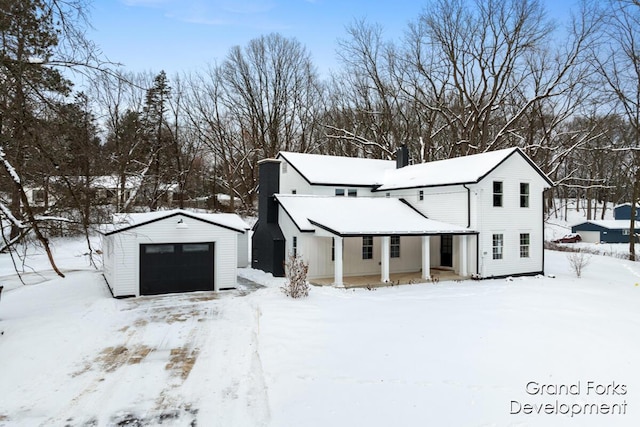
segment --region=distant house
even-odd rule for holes
[[[619,220],[631,220],[631,203],[626,203],[615,206],[613,211],[614,219]],[[640,206],[636,206],[635,219],[640,221]]]
[[[579,234],[583,242],[592,243],[629,243],[630,227],[630,223],[628,219],[626,220],[591,220],[572,226],[572,232]]]
[[[409,166],[409,153],[402,146],[395,161],[390,161],[282,152],[275,158],[260,162],[259,213],[252,241],[252,266],[282,277],[286,254],[298,254],[309,262],[309,279],[328,278],[340,286],[348,276],[379,275],[381,282],[389,282],[390,274],[414,272],[427,280],[434,269],[450,270],[461,276],[484,278],[543,273],[544,267],[543,236],[543,192],[553,184],[522,150],[515,148]]]
[[[103,230],[103,269],[106,280],[114,296],[121,297],[197,291],[216,291],[227,288],[235,288],[237,281],[237,266],[244,267],[248,265],[248,225],[236,214],[204,214],[180,210],[144,213],[115,215],[114,222]]]
[[[615,206],[613,212],[614,216],[614,220],[589,220],[572,226],[572,232],[579,234],[583,242],[594,243],[629,243],[630,239],[630,229],[631,207],[631,203],[626,203]],[[640,221],[640,208],[637,208],[636,215],[636,220]],[[640,228],[640,222],[636,224],[636,228]],[[636,242],[639,237],[636,236]]]

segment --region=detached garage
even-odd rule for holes
[[[247,241],[246,234],[249,227],[239,216],[231,214],[203,214],[179,210],[117,215],[113,224],[103,231],[103,268],[105,277],[114,297],[122,297],[200,291],[217,291],[221,289],[236,287],[237,266],[246,264]]]

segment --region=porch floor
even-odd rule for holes
[[[402,273],[390,273],[390,282],[386,283],[382,282],[380,275],[347,276],[343,278],[343,284],[345,288],[381,287],[408,284],[426,283],[430,281],[421,278],[421,271],[416,272]],[[432,268],[430,272],[432,278],[431,282],[438,281],[453,281],[466,279],[466,277],[460,276],[451,270]],[[312,285],[321,286],[329,286],[334,284],[334,277],[322,278],[312,279],[309,281]]]

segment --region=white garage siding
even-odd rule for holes
[[[175,215],[129,229],[104,236],[104,241],[103,245],[107,248],[104,259],[104,269],[105,277],[115,297],[140,296],[140,244],[185,243],[195,243],[214,242],[214,290],[237,286],[237,275],[238,231],[233,230],[184,215]],[[185,228],[176,228],[181,218]]]

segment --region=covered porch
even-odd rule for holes
[[[429,219],[402,199],[382,198],[276,195],[282,214],[281,226],[288,242],[287,252],[301,255],[309,264],[308,278],[310,282],[338,286],[380,283],[430,281],[436,273],[444,278],[443,272],[449,270],[461,277],[468,277],[477,271],[477,232],[466,227]]]
[[[390,273],[390,278],[389,282],[382,282],[380,275],[372,275],[350,276],[343,278],[343,282],[342,286],[345,288],[372,288],[425,283],[436,283],[450,281],[455,281],[468,279],[468,277],[458,275],[452,269],[434,268],[430,268],[430,279],[422,278],[422,271],[405,273]],[[317,286],[334,286],[334,278],[318,278],[309,280],[311,284]]]
[[[477,234],[473,232],[464,233],[458,230],[434,234],[424,234],[400,235],[392,233],[381,236],[346,236],[334,235],[330,237],[332,255],[331,270],[325,269],[323,274],[310,277],[311,283],[330,284],[336,286],[355,287],[376,284],[400,284],[419,283],[443,280],[456,280],[469,278],[476,271],[475,258]],[[326,237],[317,236],[313,238],[320,247],[320,240],[326,240]],[[367,242],[372,243],[366,260]]]

